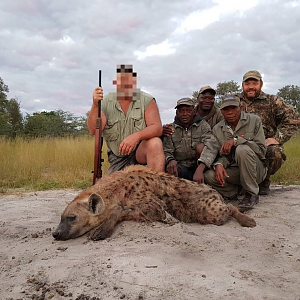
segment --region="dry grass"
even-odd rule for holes
[[[84,188],[92,184],[92,175],[94,155],[94,137],[86,136],[74,138],[48,138],[28,139],[18,138],[14,140],[0,139],[0,192],[4,192],[10,189],[20,188],[30,190],[43,190],[57,188]],[[300,184],[300,133],[285,144],[285,151],[288,158],[277,174],[272,177],[272,183],[291,184]],[[102,153],[105,160],[103,164],[103,175],[107,172],[108,166],[106,145],[104,145]]]
[[[69,187],[76,188],[84,188],[92,184],[92,175],[94,155],[94,138],[86,136],[75,138],[50,138],[26,139],[18,138],[14,140],[0,139],[0,189],[4,190],[12,188],[22,188],[40,190],[55,188],[65,188]],[[103,173],[107,172],[108,166],[105,144],[102,152],[106,162],[103,165]]]
[[[271,178],[272,183],[285,184],[294,184],[299,185],[300,183],[300,133],[298,130],[298,133],[294,136],[284,145],[284,149],[287,156],[287,160],[284,163],[280,170],[273,176]]]

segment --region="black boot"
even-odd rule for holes
[[[224,202],[228,203],[229,202],[233,202],[238,201],[237,195],[235,195],[231,197],[223,196],[222,196],[224,200]]]
[[[259,203],[259,196],[257,195],[253,195],[247,192],[246,192],[245,196],[241,201],[238,206],[241,212],[246,211],[251,209],[255,206],[254,205]]]
[[[270,180],[266,178],[264,181],[259,184],[259,195],[268,195],[270,192]]]

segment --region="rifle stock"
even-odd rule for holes
[[[98,103],[98,116],[96,120],[95,140],[94,159],[93,183],[93,186],[102,176],[102,161],[103,163],[102,154],[102,130],[101,109],[101,99]],[[101,70],[99,70],[99,85],[101,88]]]

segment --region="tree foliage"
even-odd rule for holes
[[[225,95],[230,94],[237,94],[242,92],[242,90],[239,84],[236,82],[232,80],[230,81],[226,81],[218,83],[216,89],[216,99],[219,100]]]
[[[291,105],[300,113],[300,87],[296,85],[287,85],[279,89],[277,95],[284,99],[285,101]]]
[[[9,91],[8,86],[4,84],[3,80],[0,76],[0,136],[3,135],[10,137],[15,137],[22,132],[23,126],[23,118],[20,109],[20,103],[15,98],[7,99],[7,94]]]
[[[199,103],[198,102],[198,98],[197,100],[199,93],[199,91],[194,91],[192,94],[192,99],[195,104]]]
[[[224,95],[231,94],[237,94],[242,92],[242,89],[238,83],[232,80],[230,81],[226,81],[218,83],[216,89],[216,98],[215,96],[217,103]],[[193,101],[196,103],[197,103],[197,99],[199,92],[197,91],[193,91],[192,96]]]
[[[2,78],[0,76],[0,101],[4,100],[2,99],[6,100],[7,98],[7,94],[9,91],[8,86],[4,84],[4,82]]]
[[[86,118],[82,117],[74,117],[72,113],[61,110],[47,112],[46,111],[34,113],[31,115],[27,114],[25,118],[24,127],[24,134],[31,137],[44,137],[46,136],[51,137],[70,136],[74,136],[82,134],[88,133],[86,122]]]

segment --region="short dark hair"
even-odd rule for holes
[[[138,73],[134,72],[133,71],[132,65],[120,65],[120,68],[117,68],[117,73],[132,73],[132,76],[135,77],[138,75],[136,74]]]

